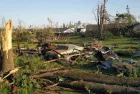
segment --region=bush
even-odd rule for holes
[[[37,80],[31,78],[29,75],[38,71],[42,69],[47,69],[47,66],[42,65],[44,64],[44,61],[39,58],[40,57],[34,56],[29,56],[25,54],[23,56],[19,57],[20,56],[16,57],[15,56],[15,61],[14,59],[16,67],[22,67],[20,70],[20,72],[18,72],[18,76],[14,79],[14,85],[18,86],[20,89],[20,91],[16,93],[19,94],[34,94],[34,93],[36,89],[40,88],[40,86],[38,82],[37,81]]]
[[[13,41],[15,42],[19,41],[24,42],[31,42],[31,40],[32,40],[34,36],[29,32],[25,31],[27,32],[17,33],[19,32],[14,32],[13,35]]]
[[[14,84],[15,85],[19,87],[20,89],[19,93],[18,91],[17,94],[34,94],[35,90],[39,88],[40,88],[40,86],[36,80],[31,78],[32,77],[27,76],[25,71],[21,71],[20,75],[17,75],[19,76],[15,79]]]
[[[29,70],[32,72],[36,72],[42,69],[46,69],[47,67],[48,66],[44,66],[44,62],[43,59],[42,61],[40,57],[33,55],[34,56],[30,56],[26,54],[24,54],[24,55],[20,57],[16,57],[15,60],[15,65],[18,67],[26,67],[28,71]]]
[[[101,38],[99,39],[104,40],[108,40],[114,38],[114,36],[111,32],[107,31],[104,31],[104,32]]]

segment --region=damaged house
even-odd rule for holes
[[[117,24],[104,24],[104,29],[105,31],[109,31],[115,35],[116,36],[134,36],[134,32],[133,31],[137,29],[138,30],[139,29],[140,31],[140,24],[134,24],[132,25],[128,24],[121,23]],[[99,29],[97,24],[90,24],[86,26],[86,30],[88,30],[85,32],[92,34],[93,35],[97,35],[99,30],[97,29]]]

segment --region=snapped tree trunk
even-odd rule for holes
[[[12,22],[13,21],[9,20],[5,27],[5,28],[1,35],[2,39],[2,43],[1,56],[1,63],[0,64],[2,72],[4,72],[4,73],[9,71],[13,69],[14,69],[13,55],[12,44],[12,33],[13,27]]]

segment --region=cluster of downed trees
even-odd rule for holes
[[[110,76],[98,74],[84,72],[78,71],[72,69],[58,68],[54,68],[56,69],[45,70],[41,70],[41,71],[37,73],[32,75],[31,77],[35,79],[42,81],[42,83],[40,83],[42,86],[42,90],[47,88],[51,90],[52,88],[55,92],[55,89],[53,88],[60,87],[67,88],[69,89],[66,89],[71,91],[72,88],[72,91],[83,92],[83,93],[86,92],[90,94],[91,93],[106,94],[104,93],[113,94],[117,94],[121,93],[122,94],[126,93],[131,94],[138,94],[140,91],[140,80],[138,77],[137,79],[124,77],[123,78],[119,78],[114,76]]]

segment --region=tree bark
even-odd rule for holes
[[[92,82],[80,81],[74,81],[72,82],[64,82],[57,84],[60,86],[70,88],[77,90],[83,90],[88,91],[89,94],[91,93],[92,94],[92,93],[103,94],[139,94],[140,90],[137,88],[131,87],[121,86],[115,85],[111,85],[96,83]]]
[[[14,69],[13,55],[12,44],[12,33],[13,27],[12,22],[13,21],[9,20],[5,27],[5,28],[1,35],[2,39],[2,44],[1,55],[2,59],[1,57],[1,64],[0,62],[1,66],[0,64],[2,72],[4,72],[4,73],[9,71],[13,69]]]
[[[138,77],[137,79],[133,78],[129,78],[125,77],[119,78],[115,76],[102,75],[98,74],[90,73],[82,72],[74,70],[59,70],[61,71],[57,71],[42,73],[43,74],[32,75],[33,78],[41,78],[50,79],[54,79],[60,76],[60,77],[67,78],[70,80],[82,80],[90,82],[103,83],[111,85],[119,85],[121,86],[126,85],[124,86],[139,87],[140,85],[140,80]]]

